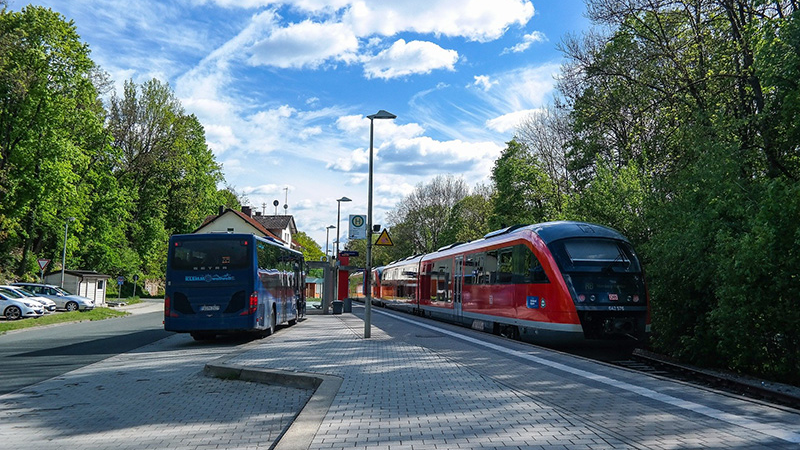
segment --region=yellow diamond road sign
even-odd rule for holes
[[[379,236],[377,240],[374,245],[379,246],[393,246],[393,243],[386,229],[384,229]]]

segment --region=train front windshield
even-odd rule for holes
[[[570,239],[562,241],[562,249],[559,261],[564,271],[593,272],[600,270],[611,272],[640,273],[641,269],[639,262],[631,246],[627,243],[608,239]]]
[[[646,293],[641,265],[631,245],[627,242],[610,239],[595,239],[575,238],[552,242],[550,247],[569,287],[576,304],[642,305],[646,300]]]

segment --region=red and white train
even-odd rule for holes
[[[568,344],[592,341],[617,340],[635,344],[644,340],[650,332],[649,300],[642,267],[630,242],[618,232],[610,228],[590,223],[561,221],[508,228],[489,233],[482,239],[444,247],[433,253],[413,256],[373,270],[373,303],[425,316],[462,324],[481,330],[540,344]],[[351,274],[349,295],[353,298],[363,298],[363,273]]]

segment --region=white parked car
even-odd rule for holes
[[[2,292],[0,292],[0,312],[5,316],[6,320],[16,320],[27,317],[41,317],[44,313],[42,305],[38,302],[27,300],[19,300],[8,296]]]
[[[0,288],[7,290],[20,295],[17,299],[26,299],[35,301],[40,303],[44,306],[45,313],[49,313],[54,312],[57,308],[56,303],[52,300],[42,296],[39,296],[29,291],[24,288],[17,286],[0,285]]]
[[[37,283],[18,282],[10,284],[13,286],[22,287],[32,292],[37,295],[53,300],[56,304],[58,308],[70,311],[74,311],[78,310],[83,311],[92,310],[95,306],[93,300],[82,296],[71,294],[63,289],[56,286]]]

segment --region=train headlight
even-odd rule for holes
[[[587,297],[583,294],[579,294],[578,297],[577,296],[579,302],[585,302],[586,298]]]
[[[633,302],[639,302],[640,300],[640,299],[639,295],[633,295]]]

